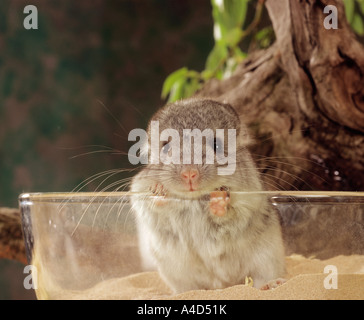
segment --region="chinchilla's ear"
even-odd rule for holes
[[[245,124],[241,123],[240,128],[240,130],[239,134],[237,138],[237,143],[242,146],[247,147],[253,146],[252,145],[256,142],[252,135],[250,131],[246,126]]]
[[[241,118],[232,105],[224,101],[223,105],[227,111],[234,115],[238,120],[239,122],[237,128],[236,126],[237,131],[237,135],[236,140],[237,138],[237,144],[241,146],[248,147],[254,144],[255,142],[249,130],[244,123],[243,123]]]

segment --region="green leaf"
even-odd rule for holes
[[[228,49],[224,45],[220,44],[215,44],[214,48],[213,49],[208,56],[205,69],[214,72],[220,67],[222,63],[227,57],[228,53]]]
[[[234,58],[229,58],[226,63],[226,67],[223,73],[222,78],[225,79],[229,78],[233,73],[235,70],[238,64],[237,60]]]
[[[247,10],[247,5],[250,0],[211,0],[213,10],[212,11],[214,23],[214,38],[216,42],[221,41],[226,38],[227,34],[231,32],[231,30],[235,29],[239,29],[241,30],[245,21]]]
[[[168,98],[168,101],[175,101],[179,99],[191,96],[201,87],[202,83],[212,78],[221,79],[230,76],[234,71],[239,63],[246,57],[246,53],[242,52],[238,46],[244,33],[243,28],[246,19],[249,0],[211,0],[214,25],[214,33],[215,45],[208,56],[206,62],[205,69],[201,73],[183,68],[179,69],[168,76],[163,85],[162,92],[162,98]],[[262,33],[260,41],[270,38]]]
[[[222,80],[223,78],[223,74],[224,76],[223,70],[219,69],[221,70],[218,70],[215,74],[215,78],[219,80]]]
[[[205,81],[210,79],[214,76],[214,72],[211,70],[203,70],[201,73],[202,79]]]
[[[224,0],[211,0],[212,10],[213,19],[215,23],[221,24],[226,27],[228,27],[229,20],[228,22],[226,18],[225,5]]]
[[[229,16],[231,22],[231,26],[232,28],[239,27],[237,28],[242,28],[243,24],[244,24],[247,12],[247,8],[249,0],[225,0],[224,3],[225,11],[228,16]]]
[[[183,95],[185,99],[186,98],[191,97],[199,88],[200,90],[201,85],[199,80],[195,78],[193,78],[185,84],[184,91]]]
[[[162,89],[162,93],[161,95],[162,99],[165,99],[168,95],[172,89],[176,82],[180,81],[181,79],[185,79],[185,81],[187,80],[186,78],[188,71],[189,70],[185,67],[183,68],[181,68],[175,71],[168,76],[164,82]]]
[[[242,34],[242,30],[239,28],[235,28],[230,30],[229,30],[226,35],[224,40],[225,44],[230,47],[234,47],[240,42]]]
[[[363,21],[361,17],[357,12],[354,16],[353,20],[351,25],[352,25],[354,31],[359,35],[364,35],[364,25]]]
[[[186,85],[187,78],[180,78],[176,80],[172,86],[170,92],[168,102],[174,102],[184,97],[183,94],[185,83]]]
[[[345,0],[344,2],[345,8],[345,12],[347,20],[350,23],[350,25],[353,20],[355,8],[355,0]]]
[[[234,50],[234,57],[238,64],[239,63],[241,62],[247,57],[247,53],[243,52],[239,47],[235,47]]]
[[[269,36],[270,30],[270,26],[265,28],[264,28],[260,30],[255,34],[255,38],[260,41],[261,40],[263,40],[268,34]]]
[[[274,38],[274,32],[272,26],[268,26],[260,30],[254,35],[255,39],[259,45],[260,48],[265,48],[269,46],[272,42]]]
[[[214,23],[214,36],[215,42],[218,42],[225,37],[226,31],[228,27],[227,25],[227,21],[225,21],[224,12],[224,1],[222,0],[211,0],[212,8],[213,8],[212,12]]]
[[[358,0],[358,3],[362,14],[364,14],[364,0]]]

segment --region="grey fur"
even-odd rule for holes
[[[247,147],[250,142],[246,127],[242,125],[239,117],[231,106],[207,99],[189,99],[167,105],[158,111],[151,120],[159,120],[160,130],[172,128],[182,132],[183,128],[214,129],[226,129],[233,128],[237,130],[237,165],[235,173],[230,176],[218,176],[216,165],[190,165],[200,172],[199,191],[188,192],[183,189],[180,180],[180,173],[184,165],[148,164],[133,179],[130,191],[147,194],[152,186],[158,184],[162,185],[167,193],[166,204],[157,206],[153,197],[133,196],[132,202],[136,215],[140,239],[140,252],[146,268],[156,267],[165,281],[177,292],[198,289],[215,289],[244,283],[246,275],[252,277],[255,287],[260,287],[269,281],[284,276],[284,252],[280,227],[277,215],[263,194],[258,192],[263,190],[260,178]],[[222,218],[209,213],[209,194],[222,186],[227,186],[232,193],[227,213]],[[253,192],[239,195],[235,192]]]

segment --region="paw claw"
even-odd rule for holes
[[[167,195],[167,193],[162,184],[158,183],[157,183],[154,185],[149,187],[149,191],[154,194],[153,195],[153,196],[157,196],[160,199],[156,199],[155,198],[154,203],[156,206],[161,206],[166,204],[166,200],[165,198]]]
[[[209,208],[211,213],[216,216],[220,217],[224,216],[227,212],[229,203],[230,203],[230,196],[228,191],[227,188],[223,187],[218,189],[220,190],[219,191],[215,191],[210,193],[210,199]]]
[[[159,196],[166,196],[167,193],[162,184],[158,183],[154,185],[149,187],[149,191],[150,191],[154,194],[152,195]]]

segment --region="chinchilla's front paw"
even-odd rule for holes
[[[222,187],[215,191],[211,192],[210,195],[210,200],[209,205],[210,213],[216,216],[220,217],[224,216],[227,212],[230,201],[230,196],[229,191],[227,187]]]

